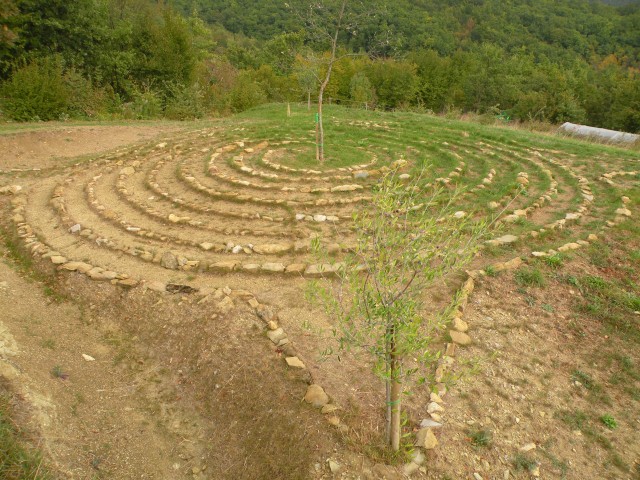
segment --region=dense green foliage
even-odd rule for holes
[[[307,0],[276,1],[260,0],[175,0],[168,5],[150,0],[0,0],[0,115],[17,120],[63,118],[67,116],[143,118],[159,117],[186,118],[243,110],[264,102],[302,101],[316,94],[322,66],[317,43],[306,34],[304,10]],[[640,2],[604,2],[584,0],[496,0],[453,2],[442,0],[377,0],[364,3],[352,0],[349,7],[363,12],[358,25],[340,38],[346,55],[336,67],[326,95],[328,101],[369,108],[429,110],[435,112],[473,112],[512,120],[552,122],[572,121],[628,131],[640,131]],[[605,3],[626,4],[617,8]],[[36,94],[49,85],[47,93]]]

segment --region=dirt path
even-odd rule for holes
[[[0,170],[25,169],[46,169],[67,164],[62,160],[76,157],[104,152],[118,147],[150,139],[168,133],[177,131],[181,126],[172,124],[161,124],[157,126],[65,126],[44,131],[38,130],[4,133],[0,130],[0,151],[4,153],[0,157]]]

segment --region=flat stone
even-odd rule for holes
[[[466,332],[470,329],[468,325],[465,321],[458,317],[454,317],[452,325],[454,330],[458,331],[459,332]]]
[[[268,255],[275,254],[279,254],[287,252],[293,249],[293,244],[265,244],[263,245],[256,245],[253,247],[253,251],[259,254]]]
[[[81,271],[81,273],[85,273],[93,268],[94,267],[90,265],[83,262],[69,262],[62,265],[61,268],[68,271]]]
[[[249,306],[255,309],[261,304],[254,298],[250,298],[247,303],[248,303]]]
[[[490,241],[492,244],[499,245],[504,245],[514,243],[518,241],[520,237],[513,235],[506,235]]]
[[[416,446],[422,447],[428,450],[434,449],[438,445],[438,441],[436,437],[431,428],[423,428],[417,432],[416,437]]]
[[[239,262],[233,261],[220,261],[222,262],[217,262],[210,265],[210,269],[216,270],[227,271],[233,271],[239,264]]]
[[[295,357],[288,357],[285,359],[288,366],[294,368],[305,369],[306,367],[304,363],[297,357],[293,356]]]
[[[322,387],[316,384],[311,384],[308,388],[306,393],[304,397],[304,401],[312,405],[317,408],[321,408],[329,403],[329,398]]]
[[[363,189],[364,188],[360,185],[340,185],[342,186],[338,186],[331,188],[330,192],[349,192]]]
[[[523,263],[523,261],[521,257],[515,257],[515,258],[509,261],[504,263],[504,269],[507,270],[513,270],[519,268]]]
[[[332,474],[333,472],[334,474],[339,472],[341,468],[340,464],[330,459],[328,461],[329,468]]]
[[[428,405],[427,410],[427,412],[430,414],[436,413],[440,413],[444,412],[444,408],[438,403],[437,403],[433,401]]]
[[[519,451],[525,453],[536,449],[537,447],[535,443],[529,443],[519,448]]]
[[[56,255],[57,256],[52,256],[50,257],[50,261],[55,265],[61,265],[67,263],[67,259],[66,258],[62,256]]]
[[[466,334],[464,333],[453,330],[450,330],[449,333],[451,338],[453,342],[459,345],[464,346],[470,345],[472,342],[471,338]]]
[[[91,356],[86,354],[82,354],[83,359],[88,362],[92,362],[95,361],[95,358]]]
[[[422,428],[441,428],[442,424],[433,420],[434,419],[423,419],[420,424],[421,429]]]
[[[443,402],[442,398],[436,393],[434,392],[433,391],[430,395],[430,401],[438,404],[442,404]]]
[[[69,232],[73,234],[80,232],[82,229],[81,225],[80,224],[76,224],[69,228]]]
[[[290,274],[300,274],[300,275],[304,273],[308,265],[304,264],[289,264],[285,269],[285,273]]]
[[[316,264],[314,265],[309,265],[305,271],[305,275],[310,276],[316,277],[326,275],[331,275],[337,271],[336,266],[329,264]]]
[[[264,263],[261,268],[262,271],[270,272],[275,273],[281,273],[285,271],[285,266],[281,263]]]
[[[267,332],[267,336],[274,344],[278,344],[281,340],[287,337],[287,336],[283,329],[281,328],[277,328],[276,330],[272,330]]]
[[[615,211],[615,213],[618,215],[630,217],[632,216],[632,214],[630,210],[626,208],[620,208]]]

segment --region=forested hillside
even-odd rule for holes
[[[18,120],[87,117],[149,118],[153,117],[190,118],[243,110],[264,102],[303,101],[316,94],[323,63],[317,61],[324,49],[307,36],[304,11],[308,1],[236,0],[175,0],[169,5],[149,0],[0,0],[0,116]],[[338,62],[326,94],[330,101],[361,107],[461,113],[471,112],[513,120],[554,122],[571,121],[636,132],[640,130],[640,5],[613,6],[590,0],[528,0],[512,1],[381,0],[363,3],[350,0],[348,8],[362,11],[357,25],[339,38],[343,53],[354,53]]]

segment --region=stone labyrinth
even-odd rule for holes
[[[290,137],[285,140],[251,140],[244,128],[223,132],[215,128],[202,129],[150,144],[120,149],[21,186],[2,187],[0,193],[11,195],[12,221],[27,250],[62,271],[77,272],[95,280],[131,288],[141,283],[147,288],[163,292],[191,292],[217,284],[218,308],[228,310],[236,297],[245,297],[268,328],[267,336],[283,353],[289,367],[304,370],[303,356],[293,348],[273,309],[260,304],[250,292],[258,288],[254,280],[267,278],[270,288],[293,279],[329,275],[341,268],[341,259],[355,243],[353,213],[368,206],[372,187],[390,168],[398,171],[401,179],[409,180],[426,164],[432,165],[430,183],[448,188],[463,187],[456,216],[499,217],[491,236],[459,286],[457,307],[452,314],[449,335],[434,377],[439,383],[454,362],[455,348],[472,342],[470,325],[463,319],[465,306],[474,289],[474,280],[490,268],[495,271],[515,269],[538,258],[576,250],[597,242],[604,231],[632,217],[630,193],[635,191],[640,172],[632,162],[605,154],[597,160],[523,143],[475,138],[467,132],[438,126],[431,131],[405,131],[393,123],[352,122],[345,125],[334,121],[334,126],[372,134],[371,146],[353,141],[350,157],[360,160],[349,165],[300,168],[313,162],[313,143]],[[430,428],[442,426],[444,385],[437,383],[427,411],[431,415],[417,435],[418,445],[430,450],[438,443]],[[326,414],[331,425],[342,426],[329,397],[310,374],[306,400]],[[310,250],[312,239],[319,236],[330,256],[330,263],[316,264]]]
[[[13,200],[13,221],[32,253],[48,258],[62,269],[84,273],[91,278],[131,286],[141,281],[169,282],[235,273],[250,275],[313,276],[332,273],[340,267],[340,257],[355,243],[351,215],[368,204],[371,185],[390,168],[400,168],[403,179],[411,176],[418,161],[425,158],[436,166],[433,183],[467,188],[460,201],[460,214],[491,215],[507,207],[498,223],[500,228],[486,246],[523,256],[542,256],[577,248],[594,240],[598,232],[631,215],[626,199],[616,193],[616,175],[638,175],[632,171],[607,172],[600,180],[571,167],[576,159],[560,152],[472,140],[460,134],[455,143],[445,140],[435,145],[424,141],[407,147],[396,159],[383,150],[361,152],[369,157],[365,163],[335,168],[304,169],[289,166],[291,157],[313,155],[309,145],[295,140],[280,142],[239,140],[222,142],[216,140],[216,130],[203,130],[157,144],[117,151],[43,180],[19,192]],[[317,266],[310,252],[311,239],[319,235],[335,262]],[[594,207],[601,186],[617,205]],[[392,126],[385,128],[387,142],[393,138]]]

